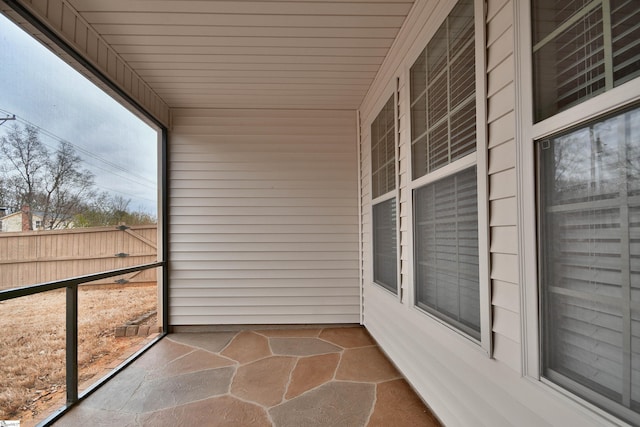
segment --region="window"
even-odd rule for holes
[[[636,108],[598,119],[568,132],[537,141],[539,157],[540,251],[540,276],[542,299],[543,375],[597,404],[610,409],[634,424],[640,420],[640,109]]]
[[[528,353],[527,371],[536,378],[543,377],[631,424],[640,424],[640,303],[640,239],[640,163],[640,90],[640,3],[632,0],[574,0],[566,2],[532,0],[530,21],[532,38],[530,47],[523,44],[524,52],[531,52],[531,74],[519,89],[525,93],[532,89],[533,103],[522,100],[522,139],[532,141],[532,145],[523,144],[518,154],[522,175],[520,210],[526,242],[523,251],[531,254],[523,258],[525,310],[536,314],[525,316],[527,328],[538,341],[527,343],[524,350]]]
[[[394,293],[397,293],[397,250],[396,201],[394,191],[396,187],[396,142],[394,96],[392,95],[371,125],[372,190],[373,204],[373,281]]]
[[[475,70],[474,9],[473,0],[464,0],[459,2],[433,37],[411,68],[410,74],[411,90],[411,117],[412,160],[413,180],[463,157],[476,150]]]
[[[640,75],[640,3],[636,0],[575,0],[562,2],[555,0],[533,0],[533,35],[535,119],[539,121],[630,80]]]
[[[442,317],[475,338],[480,339],[479,271],[478,266],[478,232],[476,168],[473,167],[415,190],[416,250],[419,258],[416,267],[417,289],[417,305],[429,311],[435,311]]]
[[[477,156],[475,43],[474,4],[472,0],[461,0],[455,6],[410,69],[412,164],[414,220],[414,255],[415,303],[418,307],[436,316],[477,340],[481,340],[481,314],[479,273]]]

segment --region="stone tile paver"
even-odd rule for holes
[[[147,377],[153,379],[170,377],[187,373],[195,372],[234,365],[234,361],[203,350],[198,349],[184,356],[170,362],[163,368],[154,369]]]
[[[142,368],[150,370],[158,368],[162,368],[168,363],[195,350],[190,346],[174,342],[168,339],[164,339],[153,346],[152,351],[148,351],[141,356],[136,362],[136,367]]]
[[[230,396],[221,396],[195,402],[147,414],[141,418],[141,424],[145,426],[164,427],[188,426],[229,427],[249,426],[254,427],[268,427],[272,425],[264,409],[260,406],[238,400]]]
[[[404,379],[400,379],[377,384],[376,396],[377,395],[375,407],[372,415],[367,426],[372,427],[441,427],[440,423],[419,398]]]
[[[376,345],[376,343],[366,330],[362,327],[346,327],[344,328],[328,328],[323,330],[319,336],[320,338],[345,348],[352,348]]]
[[[362,348],[348,349],[344,351],[336,375],[336,379],[341,380],[376,382],[387,381],[392,379],[396,379],[402,377],[399,373],[380,350],[376,347],[364,347]]]
[[[239,367],[238,368],[231,387],[231,393],[237,397],[267,406],[272,406],[281,402],[283,398],[290,375],[295,363],[295,359],[290,357],[278,356],[274,356]]]
[[[184,404],[190,402],[228,393],[235,369],[231,367],[221,368],[189,373],[177,376],[147,381],[143,382],[139,388],[122,409],[127,412],[137,413],[148,412]]]
[[[171,334],[168,338],[174,341],[203,349],[215,353],[219,352],[236,336],[237,332],[213,332],[209,333],[181,333]]]
[[[145,380],[147,373],[144,369],[139,368],[137,364],[128,367],[105,384],[91,395],[91,398],[86,400],[82,405],[88,408],[111,411],[122,412],[128,412],[124,410],[131,398],[133,398]]]
[[[277,329],[261,330],[255,332],[257,333],[271,338],[274,337],[317,337],[320,333],[322,329],[309,329],[295,328],[293,329]]]
[[[300,395],[333,379],[340,358],[339,354],[334,353],[322,355],[312,356],[299,359],[292,373],[290,383],[285,396],[286,399],[291,399]]]
[[[245,331],[237,334],[230,343],[220,354],[224,356],[237,361],[242,364],[251,362],[272,355],[269,345],[269,342],[267,338],[250,331]]]
[[[270,338],[270,344],[273,354],[299,356],[305,356],[341,352],[341,348],[316,338]]]
[[[375,386],[371,384],[343,382],[330,382],[301,396],[270,409],[269,412],[276,426],[284,427],[364,426],[369,416],[375,397]]]
[[[135,416],[117,411],[109,411],[97,409],[84,405],[77,405],[61,419],[53,425],[60,427],[86,427],[89,425],[93,427],[111,427],[115,426],[122,427],[138,427],[139,425],[136,420]]]

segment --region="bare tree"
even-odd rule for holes
[[[4,171],[7,176],[6,180],[14,193],[14,204],[12,208],[16,211],[26,205],[32,207],[35,203],[36,194],[42,171],[48,159],[48,153],[46,148],[39,139],[37,129],[27,124],[23,130],[16,124],[11,127],[7,135],[0,139],[0,148],[8,164],[4,166]],[[29,229],[32,229],[32,213],[29,209]]]
[[[9,204],[14,211],[18,211],[24,206],[28,206],[29,223],[27,228],[32,229],[34,211],[43,211],[42,225],[46,228],[58,228],[67,221],[81,209],[83,200],[92,197],[94,185],[94,175],[86,169],[81,167],[81,158],[70,143],[62,142],[54,152],[50,153],[46,146],[39,140],[38,129],[27,124],[22,130],[18,125],[14,125],[7,134],[0,139],[0,149],[5,160],[2,165],[6,192],[11,195]]]
[[[79,168],[81,159],[70,143],[63,141],[54,154],[50,156],[45,166],[42,195],[43,199],[43,224],[48,228],[58,228],[81,209],[83,201],[93,197],[94,176],[89,170]]]

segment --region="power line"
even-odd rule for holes
[[[73,143],[58,136],[52,132],[21,117],[17,117],[16,120],[24,124],[27,124],[37,129],[41,133],[61,143],[64,142],[68,143],[80,152],[105,164],[113,168],[138,179],[136,180],[118,174],[103,168],[94,164],[93,165],[105,171],[130,181],[147,187],[151,189],[156,189],[157,183],[141,175],[132,172],[128,169],[101,157],[84,148]],[[7,114],[11,114],[10,112],[0,108],[0,112],[3,112]],[[140,182],[137,180],[142,180],[152,185],[150,186]],[[51,148],[56,149],[56,147],[52,147],[48,144],[44,144]]]

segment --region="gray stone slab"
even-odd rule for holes
[[[154,411],[171,407],[228,393],[235,368],[231,367],[212,369],[189,373],[181,375],[147,381],[144,381],[131,397],[123,408],[125,412],[137,413]]]
[[[110,427],[114,426],[123,427],[135,427],[139,426],[136,417],[131,415],[115,411],[108,411],[96,409],[83,405],[78,405],[56,422],[51,425],[61,427],[85,427],[89,425],[93,427]]]
[[[351,426],[349,427],[365,426],[373,405],[375,396],[375,385],[371,384],[343,382],[331,382],[291,400],[270,409],[270,414],[275,426],[280,427],[301,427]]]
[[[220,352],[235,336],[237,332],[208,332],[206,333],[175,333],[168,336],[169,339],[184,344],[200,348],[201,349],[216,353]]]
[[[316,338],[270,338],[271,351],[277,355],[304,356],[308,356],[321,354],[334,353],[342,351],[342,348],[339,347]]]
[[[89,396],[86,400],[82,402],[82,407],[111,411],[124,412],[124,409],[145,380],[146,370],[133,366],[129,366]]]

